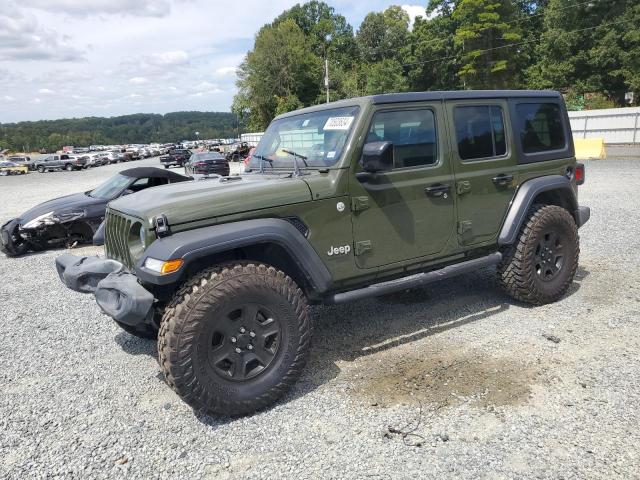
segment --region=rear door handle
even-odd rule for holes
[[[427,196],[434,197],[442,197],[450,191],[450,185],[442,184],[435,184],[425,188],[425,192]]]
[[[507,185],[513,180],[514,176],[510,174],[501,174],[492,178],[492,182],[497,186],[505,186]]]

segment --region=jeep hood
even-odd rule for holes
[[[300,179],[273,175],[251,174],[238,177],[228,177],[188,182],[182,182],[148,189],[112,201],[108,207],[123,213],[151,221],[157,215],[164,214],[167,218],[169,225],[173,226],[233,214],[310,201],[312,197],[307,183]]]

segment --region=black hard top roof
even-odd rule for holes
[[[122,175],[134,178],[166,178],[172,182],[189,180],[189,177],[184,176],[168,170],[151,167],[137,167],[118,172]]]
[[[436,100],[478,99],[499,98],[532,98],[530,97],[558,98],[562,95],[559,92],[550,90],[463,90],[459,91],[437,91],[397,93],[375,95],[371,96],[372,103],[377,104],[401,102],[429,101]]]
[[[332,108],[359,106],[363,106],[369,104],[380,104],[410,102],[432,101],[486,99],[511,98],[547,98],[558,99],[562,98],[560,92],[549,90],[461,90],[459,91],[436,91],[414,92],[383,94],[339,100],[334,102],[316,105],[287,113],[281,115],[275,118],[284,118],[301,114],[314,112]]]

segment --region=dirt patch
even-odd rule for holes
[[[399,359],[378,361],[373,365],[359,365],[358,372],[351,394],[363,398],[372,404],[387,405],[412,403],[417,401],[439,408],[467,403],[481,407],[522,404],[528,401],[531,391],[531,385],[535,383],[540,371],[524,365],[513,359],[488,357],[470,352],[450,352],[443,354],[435,354],[427,358],[403,357]]]

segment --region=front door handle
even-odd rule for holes
[[[434,197],[442,197],[450,191],[450,185],[442,184],[435,184],[425,188],[425,192],[427,196]]]
[[[508,185],[511,181],[513,181],[514,176],[510,174],[501,174],[492,178],[492,182],[497,186],[504,186]]]

